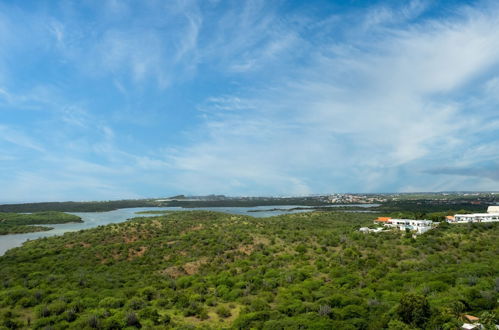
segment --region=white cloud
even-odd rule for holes
[[[37,13],[8,16],[0,15],[0,112],[25,111],[18,118],[30,118],[28,127],[0,122],[0,143],[11,147],[0,159],[24,156],[19,150],[30,149],[44,155],[36,158],[42,168],[15,172],[20,183],[16,195],[29,194],[29,181],[48,187],[55,200],[58,190],[65,192],[64,184],[90,192],[95,188],[99,196],[118,196],[121,187],[115,182],[124,182],[123,193],[130,197],[133,184],[153,189],[194,193],[258,194],[266,193],[291,194],[340,191],[419,190],[477,189],[492,186],[495,177],[487,172],[498,160],[497,128],[499,43],[499,8],[493,4],[477,9],[462,7],[447,18],[419,18],[433,3],[426,1],[411,1],[391,7],[385,4],[344,14],[316,17],[308,11],[283,11],[276,2],[254,1],[226,3],[185,1],[169,2],[147,2],[133,7],[131,2],[107,1],[95,6],[95,20],[90,23],[80,17],[73,4],[65,4],[57,17]],[[15,84],[15,77],[2,65],[17,55],[36,53],[35,49],[58,62],[50,70],[62,70],[75,85],[74,89],[63,86],[66,82],[37,78],[31,85]],[[144,128],[159,129],[155,118],[163,120],[164,130],[176,130],[177,136],[145,133]],[[92,101],[93,83],[112,86]],[[466,176],[462,169],[481,168],[484,177]],[[16,17],[28,18],[32,24],[23,27],[15,22]],[[442,163],[449,167],[446,173],[435,174]],[[192,113],[190,106],[198,110],[196,118],[188,118]],[[200,100],[210,90],[222,90]],[[78,90],[87,83],[90,91]],[[35,44],[25,42],[32,35]],[[19,26],[18,38],[12,37]],[[183,101],[169,103],[175,97]]]
[[[10,187],[8,194],[0,196],[2,202],[37,201],[55,201],[82,200],[82,196],[89,196],[84,200],[102,200],[126,198],[139,198],[140,196],[133,192],[129,191],[121,185],[107,183],[93,176],[87,175],[73,175],[61,173],[60,175],[55,175],[51,172],[37,171],[39,172],[27,171],[21,171],[13,174],[8,178],[1,179]]]
[[[5,141],[24,148],[28,148],[39,152],[43,152],[44,148],[30,137],[30,136],[26,134],[18,128],[14,128],[4,125],[0,125],[0,141]]]
[[[342,51],[330,54],[327,50],[312,57],[311,64],[303,68],[292,83],[283,76],[279,87],[274,86],[235,96],[212,97],[208,102],[216,115],[209,116],[204,125],[205,139],[185,150],[175,160],[178,167],[188,177],[195,177],[190,188],[196,192],[196,183],[207,181],[208,187],[219,181],[222,191],[239,191],[259,187],[264,191],[287,192],[305,184],[317,190],[335,191],[353,186],[362,191],[374,191],[389,187],[412,190],[416,187],[399,181],[433,180],[422,171],[436,165],[441,161],[453,163],[462,143],[475,134],[483,133],[483,122],[477,119],[470,129],[470,118],[480,118],[480,109],[471,110],[466,108],[470,98],[466,93],[466,89],[499,63],[499,33],[496,28],[498,9],[486,12],[464,9],[461,16],[442,21],[429,20],[417,25],[387,27],[371,41],[362,40],[362,53],[351,43],[330,45]],[[249,104],[258,104],[258,109],[243,114],[226,110],[239,110],[242,98]],[[370,18],[368,24],[384,24],[391,14],[384,9],[382,17]],[[449,182],[440,181],[431,188],[445,189],[450,186]],[[411,173],[396,173],[405,168],[419,169]],[[476,187],[486,187],[487,183],[476,182]],[[473,183],[469,180],[462,183],[474,188]],[[470,153],[476,146],[467,145]]]

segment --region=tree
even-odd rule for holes
[[[422,329],[431,316],[430,306],[425,296],[409,293],[404,295],[401,299],[398,307],[397,308],[397,313],[403,322],[410,325],[420,327]]]

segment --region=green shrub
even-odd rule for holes
[[[216,308],[216,312],[219,316],[223,318],[227,318],[231,316],[232,315],[230,309],[222,305],[221,305]]]
[[[124,301],[121,299],[113,297],[107,297],[101,300],[100,299],[99,305],[100,307],[111,308],[119,308],[124,306]]]

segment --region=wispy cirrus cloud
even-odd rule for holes
[[[81,4],[76,2],[46,3],[48,11],[29,4],[0,6],[0,144],[3,148],[0,158],[0,181],[12,188],[11,200],[35,199],[43,185],[48,199],[88,199],[192,193],[261,194],[301,194],[341,191],[390,191],[494,189],[498,180],[495,174],[498,153],[499,57],[498,6],[492,2],[452,3],[443,10],[437,2],[417,1],[347,5],[341,2],[290,2],[150,1],[146,2],[104,1]]]
[[[0,125],[0,141],[2,141],[13,144],[17,146],[34,150],[39,152],[43,152],[44,148],[35,141],[28,135],[17,128],[13,128],[5,125]]]
[[[444,163],[459,162],[464,144],[470,153],[476,147],[466,142],[472,137],[477,139],[495,131],[481,115],[482,108],[468,109],[470,98],[465,95],[471,84],[494,84],[487,80],[498,61],[499,35],[493,27],[497,24],[497,6],[484,11],[464,7],[453,17],[444,20],[429,19],[414,25],[386,26],[393,15],[389,8],[383,8],[382,16],[375,19],[369,14],[364,21],[378,32],[366,31],[366,39],[359,35],[359,46],[349,40],[331,44],[332,53],[326,45],[309,59],[309,64],[300,67],[292,82],[285,77],[276,85],[262,87],[254,92],[232,97],[224,95],[222,106],[211,107],[214,115],[208,118],[204,126],[208,139],[184,151],[176,158],[180,168],[202,181],[206,178],[213,181],[222,181],[224,177],[237,178],[232,185],[228,179],[224,187],[229,192],[242,191],[241,182],[248,181],[247,186],[277,193],[296,191],[294,180],[300,181],[299,186],[305,191],[313,189],[323,191],[355,189],[363,191],[396,190],[414,189],[415,185],[422,189],[436,179],[426,169]],[[243,114],[235,114],[226,110],[239,110],[239,97],[258,103],[260,108]],[[422,9],[416,4],[403,9],[412,20],[414,11],[421,13]],[[479,177],[495,179],[488,174]],[[495,183],[489,181],[489,185],[492,189]]]

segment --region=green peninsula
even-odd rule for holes
[[[83,222],[79,216],[55,211],[44,211],[46,212],[24,213],[8,213],[0,212],[0,235],[24,233],[51,230],[51,227],[41,226],[34,226],[37,225],[58,224],[74,222]]]

